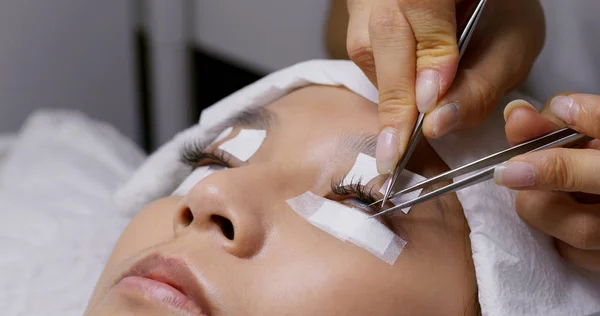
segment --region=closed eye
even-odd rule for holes
[[[204,146],[201,146],[193,142],[184,143],[180,150],[180,158],[183,163],[189,166],[193,169],[202,166],[210,164],[215,164],[223,166],[227,168],[235,168],[235,167],[228,155],[223,151],[219,150],[215,150],[210,152],[204,150]]]
[[[376,194],[373,186],[368,187],[362,184],[360,180],[356,181],[354,179],[348,184],[344,185],[341,180],[333,179],[331,185],[331,193],[327,195],[327,198],[346,204],[349,204],[353,207],[358,207],[367,212],[372,213],[378,210],[378,206],[369,207],[369,205],[380,199]]]

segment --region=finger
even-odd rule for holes
[[[506,123],[505,128],[505,132],[508,140],[511,146],[522,143],[549,133],[560,128],[561,127],[543,116],[530,104],[523,100],[516,100],[509,103],[505,108],[504,115]]]
[[[548,190],[556,190],[570,192],[582,192],[594,194],[600,194],[600,155],[600,151],[592,149],[573,149],[557,148],[527,154],[513,158],[508,162],[496,167],[494,177],[496,183],[513,189],[525,190],[529,189]]]
[[[600,141],[599,139],[595,139],[588,143],[583,146],[583,148],[593,149],[598,150],[600,150]]]
[[[593,272],[600,272],[600,250],[582,250],[574,247],[560,240],[556,240],[556,246],[559,253],[564,259],[572,263],[577,266]]]
[[[545,102],[540,111],[540,115],[542,116],[546,119],[552,122],[557,126],[561,128],[566,127],[566,124],[555,115],[552,113],[551,106],[551,101],[556,97],[569,95],[569,93],[564,93],[564,92],[555,95],[551,98]]]
[[[425,113],[430,112],[436,105],[439,97],[445,94],[453,80],[456,73],[459,57],[456,34],[456,8],[454,0],[406,0],[401,2],[401,8],[412,28],[417,45],[416,49],[417,59],[416,103],[420,112]]]
[[[598,205],[587,205],[578,203],[566,193],[541,191],[521,191],[517,197],[516,204],[517,213],[525,222],[547,234],[565,242],[571,246],[583,250],[600,250],[600,213],[598,209]]]
[[[558,96],[553,98],[550,104],[550,109],[554,115],[565,123],[571,128],[579,132],[595,138],[600,138],[600,95],[580,94],[571,94],[564,96]]]
[[[470,45],[466,52],[453,84],[443,98],[439,101],[435,110],[427,115],[424,124],[424,135],[429,138],[439,138],[452,131],[481,124],[485,120],[502,97],[526,78],[533,61],[541,48],[543,40],[530,41],[530,37],[525,34],[529,28],[527,17],[514,17],[499,22],[499,13],[502,9],[502,2],[490,3],[488,8],[483,13],[482,20],[493,22],[502,27],[486,28],[476,28]],[[522,53],[514,54],[517,46]]]
[[[469,69],[460,69],[453,85],[448,93],[440,103],[440,107],[426,117],[424,124],[424,135],[429,138],[439,138],[452,131],[463,128],[477,125],[483,122],[491,112],[500,99],[514,84],[515,80],[522,76],[517,76],[506,66],[506,60],[510,60],[510,55],[498,47],[490,48],[491,51],[486,54],[485,59],[481,59]],[[495,45],[502,46],[499,42]]]
[[[369,22],[372,0],[349,0],[348,5],[349,19],[347,39],[346,45],[350,59],[364,72],[373,85],[377,87],[376,72],[373,52],[369,35]]]
[[[379,93],[379,114],[380,134],[378,140],[376,154],[378,172],[383,173],[390,173],[394,168],[399,158],[401,152],[405,150],[413,127],[415,123],[417,114],[414,97],[415,67],[416,62],[414,37],[410,25],[400,10],[397,0],[376,0],[372,6],[369,26],[370,38],[377,70],[376,74]]]

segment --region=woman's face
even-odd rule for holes
[[[197,166],[221,163],[212,156],[225,156],[230,166],[203,179],[184,197],[167,197],[148,205],[135,217],[121,236],[98,284],[86,315],[436,315],[464,315],[470,312],[476,291],[467,226],[456,196],[449,196],[413,207],[408,215],[395,215],[384,220],[386,224],[408,243],[394,264],[390,265],[358,246],[338,239],[309,223],[292,210],[285,201],[308,191],[347,204],[354,196],[338,196],[332,193],[332,181],[341,180],[352,167],[359,152],[373,156],[377,129],[377,109],[374,104],[344,89],[314,86],[295,91],[236,123],[230,139],[241,129],[267,129],[267,136],[258,151],[245,163],[218,151],[218,143],[203,150],[214,155],[191,155],[198,158]],[[427,177],[444,171],[444,166],[426,143],[422,143],[408,168]],[[379,189],[385,179],[382,175],[366,184],[379,198]]]

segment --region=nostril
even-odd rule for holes
[[[222,216],[216,215],[211,215],[211,221],[218,225],[220,228],[223,234],[227,239],[232,240],[234,239],[234,228],[232,222],[228,219]]]
[[[193,221],[194,219],[193,213],[188,206],[181,211],[179,215],[180,219],[180,223],[185,227],[189,226]]]

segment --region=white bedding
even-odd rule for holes
[[[115,241],[129,220],[116,212],[112,197],[115,190],[125,181],[144,158],[144,154],[131,142],[109,126],[92,120],[80,114],[63,111],[41,111],[33,114],[16,137],[0,138],[0,309],[2,315],[81,315]]]

